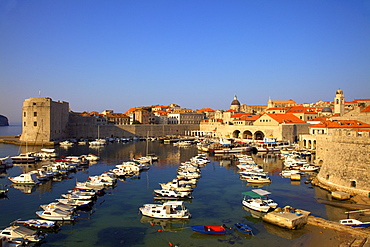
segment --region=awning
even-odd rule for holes
[[[249,196],[253,198],[258,198],[262,196],[252,191],[247,191],[249,192],[242,192],[243,195]]]
[[[265,190],[260,189],[256,189],[251,191],[246,192],[242,192],[243,195],[249,196],[253,198],[257,198],[265,196],[269,194],[271,194],[271,193]]]

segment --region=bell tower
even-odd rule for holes
[[[334,114],[339,114],[341,117],[344,113],[345,101],[344,102],[345,98],[343,92],[341,89],[339,89],[336,91],[336,95],[334,99]]]

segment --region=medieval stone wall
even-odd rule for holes
[[[365,132],[359,133],[355,131],[345,130],[338,130],[328,135],[317,135],[316,160],[317,164],[321,165],[320,171],[317,177],[319,182],[335,190],[340,190],[355,194],[361,194],[365,196],[370,196],[370,132]]]

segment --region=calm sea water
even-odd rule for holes
[[[139,214],[138,208],[146,203],[153,203],[153,189],[160,189],[159,182],[167,182],[176,177],[176,169],[180,163],[188,160],[198,153],[196,147],[182,148],[150,141],[148,148],[150,153],[154,153],[160,158],[159,162],[153,164],[150,170],[142,173],[139,177],[118,181],[117,186],[104,196],[98,198],[91,212],[82,212],[75,223],[63,225],[57,233],[50,233],[42,246],[167,246],[171,244],[181,246],[268,246],[305,246],[301,241],[311,234],[304,228],[300,230],[290,231],[262,222],[257,213],[252,213],[244,209],[241,204],[242,192],[254,189],[239,178],[234,161],[219,157],[210,157],[211,163],[202,168],[202,175],[193,193],[195,198],[185,203],[193,217],[188,220],[168,220],[147,218]],[[90,153],[98,154],[102,159],[98,162],[93,164],[86,170],[71,174],[69,178],[61,181],[51,181],[41,185],[33,187],[12,186],[7,177],[14,176],[35,168],[35,165],[18,165],[1,172],[0,184],[9,186],[8,199],[0,199],[0,229],[7,227],[13,221],[19,219],[27,220],[36,217],[35,213],[41,204],[48,204],[73,187],[77,181],[84,181],[91,175],[96,175],[113,168],[124,161],[144,155],[147,151],[146,142],[132,142],[127,144],[117,143],[98,149],[92,149],[87,146],[74,146],[67,149],[57,148],[59,155],[78,155]],[[272,183],[261,188],[272,192],[271,198],[278,202],[280,206],[290,205],[294,207],[311,211],[313,215],[325,218],[336,218],[344,210],[323,205],[317,202],[317,198],[327,199],[327,192],[304,183],[304,181],[292,183],[289,179],[280,177],[278,173],[282,167],[282,162],[278,156],[261,154],[254,157],[258,164],[262,165],[272,178]],[[232,231],[226,236],[210,236],[193,233],[189,227],[193,225],[220,225],[225,224],[230,227],[236,222],[242,222],[251,226],[256,236],[246,237]],[[21,147],[7,144],[0,144],[0,157],[17,154],[25,151],[25,147]],[[42,147],[28,147],[28,151],[36,151]]]
[[[20,135],[22,132],[22,128],[21,123],[15,123],[8,126],[0,126],[0,136],[13,136]]]

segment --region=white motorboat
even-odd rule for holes
[[[279,174],[283,177],[290,178],[291,176],[292,175],[297,174],[301,174],[302,172],[298,170],[284,170]]]
[[[187,191],[193,191],[193,189],[191,185],[180,185],[178,181],[170,181],[172,182],[163,183],[159,183],[162,189],[167,189],[174,190],[182,192]]]
[[[9,227],[8,227],[1,231],[0,232],[0,237],[5,237],[9,240],[18,239],[24,239],[31,242],[39,242],[43,240],[47,235],[41,232],[32,230],[22,226],[18,226],[14,225]]]
[[[262,212],[267,212],[272,209],[275,209],[278,205],[277,203],[272,200],[273,199],[266,197],[271,193],[265,190],[259,189],[253,189],[255,190],[241,193],[245,196],[243,198],[242,203],[245,207],[250,208],[250,209]]]
[[[91,207],[92,203],[92,201],[90,200],[71,199],[62,198],[60,199],[55,199],[59,202],[70,205],[75,206],[78,208],[82,208]]]
[[[33,155],[33,153],[22,153],[16,156],[12,156],[11,158],[13,161],[13,163],[34,163],[41,160],[40,159],[40,158]]]
[[[60,142],[59,145],[63,147],[69,147],[73,145],[74,143],[70,141],[66,140],[67,141]]]
[[[240,175],[240,179],[245,180],[249,183],[270,183],[271,181],[270,177],[269,177],[266,175],[255,175],[251,174],[241,173]]]
[[[317,171],[319,168],[320,167],[310,164],[305,164],[298,170],[303,171]]]
[[[342,224],[347,226],[356,227],[354,228],[370,227],[370,222],[364,222],[354,219],[343,219],[339,221],[341,225]]]
[[[59,202],[54,202],[44,205],[40,205],[40,207],[44,210],[59,209],[63,211],[65,211],[72,212],[76,210],[76,206],[66,204]]]
[[[70,221],[71,221],[75,220],[75,216],[71,213],[67,211],[59,210],[61,209],[53,208],[55,209],[50,209],[43,211],[37,211],[36,214],[39,217],[43,219],[50,220]]]
[[[56,153],[44,152],[36,152],[33,154],[35,157],[39,157],[41,159],[51,159],[57,157],[57,154]]]
[[[106,140],[104,139],[96,139],[96,140],[89,142],[89,146],[102,146],[106,145]]]
[[[116,183],[117,179],[114,177],[113,177],[106,173],[102,173],[104,174],[94,176],[90,176],[89,175],[88,180],[92,181],[96,181],[101,183],[105,185],[106,186],[112,186]]]
[[[44,152],[51,153],[55,153],[56,150],[54,149],[42,148],[41,151]]]
[[[25,173],[15,177],[9,177],[9,181],[10,179],[13,183],[20,184],[39,184],[40,182],[37,178],[36,174],[31,172],[27,173]]]
[[[191,217],[191,215],[188,210],[189,209],[186,209],[183,202],[181,201],[169,201],[162,204],[145,204],[141,207],[139,209],[141,213],[145,216],[147,216],[155,218],[177,218],[186,219]]]
[[[165,189],[161,189],[163,190],[154,190],[155,198],[156,199],[164,199],[162,198],[171,199],[189,199],[193,198],[192,195],[192,193],[188,191],[180,191]]]
[[[244,206],[257,211],[264,212],[268,212],[271,208],[268,204],[261,199],[259,198],[248,198],[250,199],[244,198],[242,201],[242,203]]]
[[[31,220],[23,221],[17,221],[18,223],[22,223],[30,227],[44,229],[50,229],[57,228],[59,225],[54,221],[38,219],[29,219]]]
[[[74,193],[72,194],[63,194],[60,196],[66,199],[81,200],[91,200],[95,199],[95,195],[79,194]]]
[[[176,173],[180,176],[182,176],[188,178],[200,178],[201,174],[200,176],[200,173],[196,172],[193,172],[185,170],[183,171],[179,171]]]
[[[99,156],[98,156],[94,154],[90,154],[92,153],[85,155],[80,156],[86,159],[87,160],[92,161],[96,161],[100,159]]]

